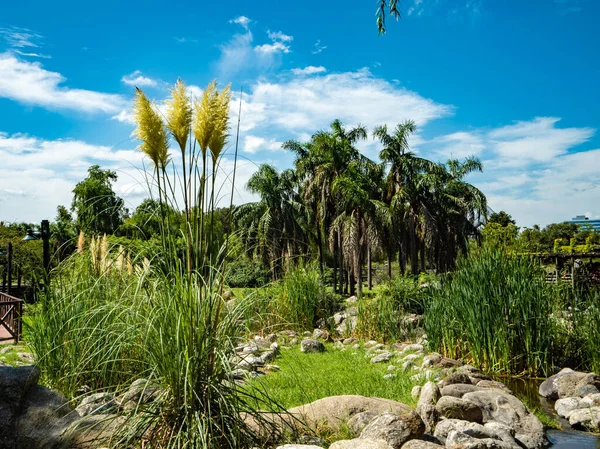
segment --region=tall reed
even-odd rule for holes
[[[551,315],[553,311],[552,295],[545,284],[541,267],[531,258],[510,256],[501,248],[486,247],[480,251],[475,251],[459,261],[456,271],[432,295],[431,299],[426,303],[425,324],[427,335],[432,348],[454,358],[464,357],[479,367],[489,371],[499,371],[515,374],[546,374],[552,365],[554,325]]]

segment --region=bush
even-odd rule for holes
[[[267,284],[269,281],[270,276],[268,271],[264,269],[261,264],[246,258],[241,258],[236,260],[228,262],[225,277],[225,281],[228,286],[232,288],[252,288],[261,287]]]

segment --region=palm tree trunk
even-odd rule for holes
[[[418,274],[418,241],[416,233],[416,228],[414,218],[411,218],[410,223],[410,241],[411,263],[411,271],[413,275]]]
[[[362,298],[362,275],[363,263],[362,238],[363,231],[362,233],[361,219],[359,217],[358,222],[358,230],[356,254],[356,260],[355,273],[357,289],[357,294],[358,298]]]
[[[317,240],[319,256],[319,264],[320,274],[323,275],[324,268],[323,251],[323,245],[321,231],[321,226],[319,222],[319,220],[317,220]],[[315,213],[315,217],[317,216]]]
[[[371,248],[372,247],[368,246],[367,254],[368,264],[368,271],[367,275],[368,289],[371,290],[372,288],[372,259]]]
[[[337,236],[337,245],[339,265],[339,271],[340,289],[340,293],[347,293],[347,284],[345,278],[343,259],[342,247],[341,240],[341,234],[338,229]]]
[[[420,249],[421,255],[420,253],[421,271],[424,272],[425,272],[426,268],[425,259],[426,250],[424,241],[422,241],[421,244]]]
[[[337,288],[338,284],[337,279],[338,281],[338,271],[337,246],[337,242],[334,241],[333,254],[333,289],[334,293],[342,293],[341,292],[341,288],[339,292]]]
[[[387,255],[388,263],[387,261],[388,276],[391,280],[392,276],[392,266],[393,252],[393,248],[390,240],[387,246]]]

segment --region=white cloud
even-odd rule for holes
[[[249,25],[252,21],[248,18],[244,16],[240,16],[238,17],[230,20],[229,23],[235,24],[239,24],[240,25],[246,29],[248,29]]]
[[[41,35],[37,34],[26,28],[14,27],[0,27],[0,38],[6,42],[10,47],[15,48],[38,47],[37,41],[41,40]]]
[[[20,60],[10,52],[0,53],[0,98],[7,98],[18,102],[55,110],[74,110],[89,113],[101,112],[108,113],[117,113],[126,106],[127,102],[121,95],[105,93],[90,90],[71,88],[62,86],[67,79],[59,73],[45,70],[39,62],[32,62]]]
[[[323,73],[326,72],[326,68],[322,66],[308,66],[302,69],[300,68],[295,68],[291,70],[294,75],[311,75],[319,73]]]
[[[493,131],[488,134],[493,150],[500,156],[499,164],[509,166],[522,165],[534,162],[549,162],[558,156],[566,153],[568,149],[585,142],[594,135],[595,130],[591,128],[556,128],[556,124],[561,119],[550,117],[537,117],[532,121],[526,122],[520,121]]]
[[[316,40],[318,41],[314,44],[314,49],[312,52],[312,54],[318,54],[327,49],[327,46],[322,45],[320,40]]]
[[[290,53],[290,47],[282,42],[277,41],[270,44],[257,45],[254,49],[257,52],[267,54],[272,54],[280,52],[285,53]]]
[[[268,31],[267,36],[271,42],[256,44],[254,36],[250,29],[249,25],[252,21],[243,15],[229,22],[241,25],[244,29],[243,33],[234,34],[231,39],[220,47],[221,51],[221,56],[217,64],[222,77],[228,77],[243,70],[247,73],[254,71],[260,73],[265,70],[276,68],[281,64],[281,59],[282,55],[292,52],[289,44],[294,38],[279,31],[275,32]]]
[[[282,142],[278,141],[274,138],[266,139],[265,138],[252,135],[246,135],[244,141],[243,147],[243,151],[247,153],[255,153],[262,150],[267,151],[277,151],[281,149]]]
[[[268,37],[274,41],[289,42],[293,41],[293,36],[287,35],[283,33],[280,31],[275,32],[271,32],[269,29],[267,32]]]
[[[444,159],[456,158],[460,159],[470,156],[479,156],[485,148],[485,145],[482,137],[472,133],[466,132],[456,132],[451,134],[445,135],[435,139],[432,141],[436,147],[441,144],[441,148],[435,150],[435,152]]]
[[[23,52],[18,50],[13,50],[12,52],[21,56],[30,57],[34,57],[44,59],[49,59],[53,58],[49,55],[45,55],[40,53],[27,52]]]
[[[258,117],[253,117],[250,125],[246,124],[245,130],[265,128],[271,133],[278,132],[286,138],[292,138],[302,133],[312,133],[319,129],[324,129],[335,119],[339,118],[348,125],[362,124],[371,128],[377,125],[386,124],[390,126],[407,119],[413,119],[419,127],[434,119],[453,114],[453,107],[436,103],[413,92],[373,76],[367,68],[353,72],[338,73],[297,78],[275,82],[261,81],[254,85],[246,101],[253,110],[259,112]],[[247,107],[243,104],[242,126],[246,118]]]
[[[124,75],[121,79],[122,82],[127,85],[141,87],[152,87],[157,85],[156,81],[150,78],[143,76],[141,70],[136,70],[130,74]]]

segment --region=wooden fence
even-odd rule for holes
[[[5,332],[0,332],[0,341],[13,340],[18,343],[22,335],[22,322],[21,320],[23,312],[23,300],[17,298],[0,292],[0,331],[6,330],[8,334],[10,336],[2,337],[7,333]]]

